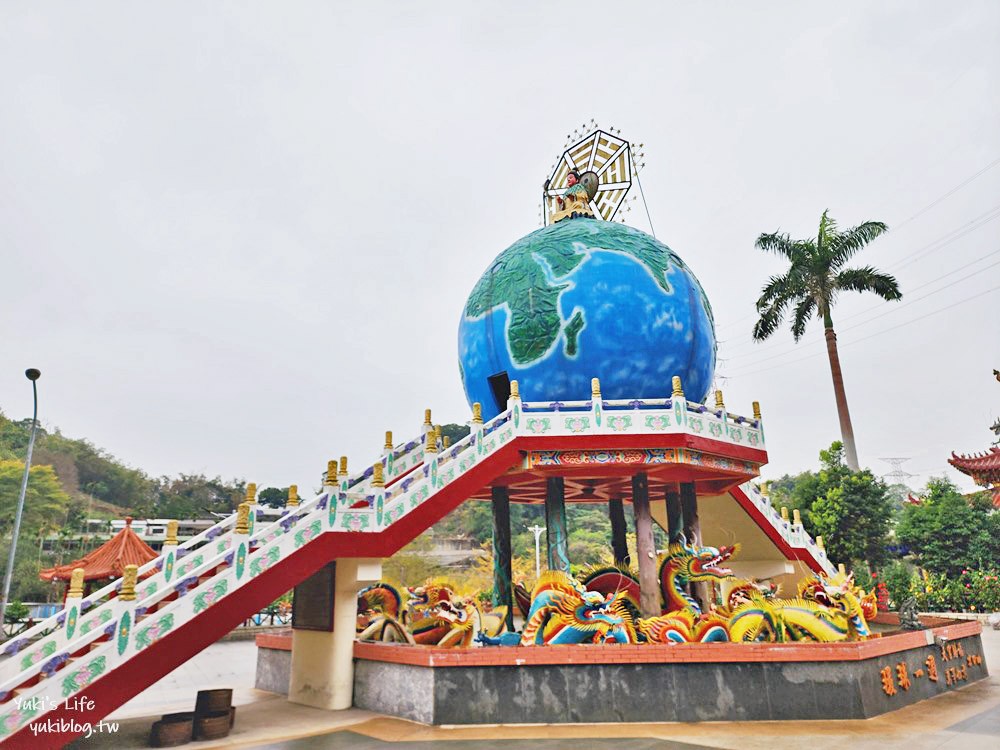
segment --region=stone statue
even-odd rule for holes
[[[899,609],[899,619],[900,629],[905,631],[920,630],[925,629],[918,616],[917,603],[915,598],[912,596],[903,601]]]
[[[569,218],[596,218],[589,202],[596,196],[599,180],[598,176],[593,172],[588,171],[581,174],[575,170],[571,170],[568,174],[566,180],[567,188],[563,195],[554,198],[554,210],[551,216],[551,223],[555,223],[561,220]],[[549,185],[547,181],[544,188],[548,189]]]

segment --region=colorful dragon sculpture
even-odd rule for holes
[[[414,639],[399,618],[402,600],[398,590],[389,583],[380,582],[362,589],[358,594],[357,621],[356,630],[358,639],[415,644]]]
[[[686,591],[687,585],[692,582],[714,581],[719,582],[733,578],[732,570],[720,566],[738,552],[739,545],[718,548],[706,546],[696,548],[683,542],[672,544],[660,559],[659,578],[667,612],[689,609],[696,615],[702,615],[701,605]]]
[[[521,645],[598,643],[610,642],[625,643],[636,642],[628,620],[630,616],[623,605],[624,597],[622,593],[606,596],[594,591],[589,591],[574,579],[560,571],[546,571],[540,577],[533,591],[531,607],[521,635]]]
[[[738,607],[729,619],[730,635],[733,641],[767,641],[780,642],[810,640],[823,642],[866,639],[872,635],[865,615],[864,592],[854,586],[852,577],[839,574],[829,579],[818,577],[804,581],[799,588],[802,595],[793,599],[768,599],[762,596],[752,596],[751,601]]]
[[[442,647],[467,647],[472,645],[480,634],[496,637],[504,630],[506,609],[483,614],[472,597],[458,597],[449,582],[432,578],[420,586],[406,588],[409,595],[404,608],[398,590],[389,584],[382,582],[366,588],[359,593],[357,636],[358,640],[395,642]]]
[[[526,645],[596,643],[673,643],[739,641],[831,641],[871,637],[867,622],[875,614],[876,599],[854,584],[853,576],[810,576],[799,584],[797,598],[778,599],[776,584],[737,580],[723,564],[734,555],[738,547],[696,547],[683,543],[672,545],[660,559],[659,576],[665,607],[659,616],[640,617],[638,575],[624,568],[608,567],[591,570],[578,581],[559,571],[545,571],[529,594],[521,584],[515,592],[518,609],[525,615],[522,632],[505,632],[505,609],[482,613],[474,598],[457,596],[452,585],[443,579],[430,579],[420,586],[408,588],[405,603],[398,589],[383,582],[360,591],[358,601],[358,639],[463,648],[475,645]],[[688,591],[690,582],[728,580],[731,586],[726,602],[706,613]]]
[[[686,591],[688,583],[700,581],[720,581],[732,578],[732,571],[720,566],[737,551],[737,547],[695,547],[682,542],[670,546],[660,559],[659,575],[664,605],[661,615],[649,618],[639,617],[639,581],[632,571],[616,567],[599,568],[589,572],[582,580],[587,589],[598,591],[606,596],[621,593],[637,641],[659,643],[704,642],[729,641],[727,618],[714,613],[702,614],[700,604]]]

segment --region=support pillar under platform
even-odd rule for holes
[[[350,708],[352,704],[354,672],[353,654],[357,616],[357,594],[359,589],[381,579],[381,561],[377,559],[359,559],[343,558],[336,561],[334,576],[333,596],[332,631],[293,628],[291,666],[288,697],[289,701],[319,708],[338,710]]]
[[[626,524],[623,502],[620,498],[610,500],[608,510],[611,527],[611,543],[615,565],[627,568],[630,562],[630,558],[627,547]]]
[[[698,512],[696,489],[694,483],[682,482],[680,486],[680,501],[682,513],[685,538],[690,546],[697,548],[702,546],[702,542]],[[703,612],[707,612],[710,604],[709,582],[699,581],[691,583],[690,594],[699,601]]]
[[[667,488],[665,495],[665,499],[667,519],[668,526],[667,531],[669,544],[676,544],[682,541],[684,522],[680,495],[675,484]]]
[[[568,557],[568,543],[564,480],[560,477],[549,477],[546,481],[545,514],[546,520],[547,563],[550,570],[560,570],[570,575],[570,565]]]
[[[506,629],[510,632],[514,631],[514,609],[512,575],[511,531],[510,522],[510,505],[507,487],[491,487],[492,503],[493,529],[492,539],[493,549],[494,606],[506,607]]]
[[[633,497],[632,501],[635,518],[640,591],[640,610],[643,617],[653,617],[661,614],[660,597],[656,558],[648,491],[648,477],[644,472],[634,476],[632,480]]]

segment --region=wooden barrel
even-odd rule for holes
[[[151,747],[171,747],[185,744],[192,740],[193,736],[194,714],[189,712],[164,715],[160,720],[153,723],[151,730],[149,743]]]
[[[210,739],[219,739],[229,735],[232,724],[232,708],[223,711],[206,713],[196,716],[194,720],[194,737],[199,740]]]
[[[232,689],[214,689],[198,691],[196,701],[195,714],[199,716],[209,713],[228,711],[232,703]]]

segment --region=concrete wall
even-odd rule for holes
[[[289,680],[291,669],[291,650],[257,647],[257,658],[255,688],[287,695],[289,687]]]
[[[873,717],[987,677],[986,664],[968,664],[984,654],[979,635],[951,641],[962,646],[962,655],[944,660],[939,646],[926,646],[859,661],[697,663],[693,662],[498,666],[427,667],[358,659],[355,676],[355,706],[430,724],[616,722],[705,721],[819,719],[856,719]],[[947,669],[965,667],[966,679],[949,684]],[[892,696],[883,690],[882,669],[890,668]],[[933,655],[938,681],[928,678],[927,658]],[[897,677],[897,665],[902,663],[909,682],[905,689]]]
[[[395,663],[363,660],[357,660],[355,668],[354,701],[355,707],[412,720],[426,724],[441,723],[435,721],[435,669]]]

